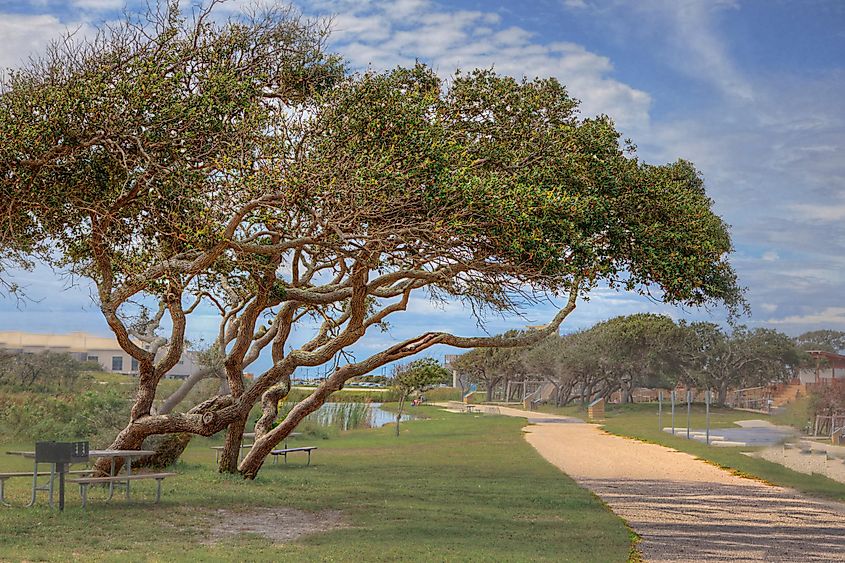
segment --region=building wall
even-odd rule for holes
[[[0,331],[0,348],[20,353],[31,353],[35,354],[50,351],[56,353],[68,353],[76,359],[83,361],[96,361],[104,371],[129,375],[138,375],[137,362],[118,345],[116,339],[98,336],[80,332],[65,334],[44,334],[15,331]],[[166,377],[185,378],[199,369],[196,359],[196,352],[185,351],[177,365],[167,373]],[[157,355],[158,359],[166,352],[163,348]]]

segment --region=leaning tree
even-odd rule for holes
[[[208,435],[228,430],[221,468],[254,479],[268,453],[346,381],[439,344],[462,348],[519,346],[555,333],[581,297],[601,282],[676,303],[737,302],[740,293],[726,255],[732,250],[726,225],[714,214],[697,170],[685,160],[657,167],[640,162],[608,117],[579,118],[576,102],[555,79],[516,80],[484,70],[457,75],[447,85],[423,65],[381,73],[347,74],[335,58],[322,52],[323,30],[284,11],[261,12],[217,23],[206,9],[182,18],[176,2],[142,22],[130,21],[103,31],[93,42],[57,44],[43,59],[11,74],[0,93],[0,137],[4,142],[0,189],[30,208],[28,227],[44,231],[64,265],[95,282],[100,308],[122,347],[140,363],[138,390],[129,421],[111,446],[136,449],[150,436],[177,433]],[[360,359],[349,348],[406,308],[413,294],[462,301],[473,308],[508,312],[549,297],[563,298],[563,306],[543,329],[511,337],[463,337],[443,332],[425,332]],[[184,413],[154,413],[155,388],[183,351],[189,308],[198,300],[219,303],[222,316],[220,357],[229,389]],[[157,357],[129,335],[125,317],[134,300],[160,299],[170,324],[166,352]],[[339,356],[345,358],[324,382],[277,423],[279,399],[286,395],[296,368],[321,365]],[[236,453],[251,408],[261,403],[254,446],[238,466]],[[252,352],[268,353],[271,365],[247,388],[242,371]],[[294,347],[292,334],[309,336]]]

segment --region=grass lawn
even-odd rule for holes
[[[730,447],[714,447],[685,437],[686,421],[686,405],[676,411],[676,427],[682,427],[675,436],[658,429],[657,404],[608,405],[606,409],[606,420],[603,428],[611,433],[659,444],[679,450],[745,475],[755,477],[774,484],[793,488],[813,496],[845,501],[845,485],[817,474],[811,475],[796,472],[778,464],[747,456],[742,453],[756,448]],[[759,418],[766,419],[765,415],[729,409],[712,408],[711,413],[711,428],[735,427],[735,421]],[[695,404],[692,410],[691,427],[695,429],[705,429],[706,414],[704,405]],[[671,427],[671,418],[664,406],[662,427]],[[780,420],[789,420],[790,415],[786,414]],[[772,423],[783,423],[775,418]]]
[[[36,509],[21,508],[29,489],[26,478],[7,481],[16,508],[0,507],[0,560],[168,560],[194,561],[293,560],[386,561],[399,560],[442,561],[627,561],[633,538],[623,522],[594,497],[541,458],[520,436],[524,421],[516,418],[451,414],[429,407],[420,408],[430,419],[402,423],[402,437],[394,438],[392,427],[348,432],[329,440],[292,439],[290,445],[317,445],[311,468],[304,465],[305,456],[291,456],[288,465],[266,466],[254,483],[215,473],[212,446],[220,440],[195,439],[176,469],[181,475],[164,481],[162,504],[151,504],[154,485],[145,481],[132,488],[137,501],[129,506],[122,497],[106,503],[101,490],[92,491],[88,511],[82,511],[76,488],[68,488],[68,506],[63,514],[47,509],[43,492]],[[348,527],[277,545],[259,535],[235,535],[215,545],[205,545],[208,527],[219,509],[246,511],[256,507],[288,507],[310,511],[340,510]],[[0,471],[32,469],[25,459],[0,455]],[[2,450],[31,448],[32,444],[2,444]]]

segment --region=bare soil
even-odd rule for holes
[[[207,519],[208,531],[208,538],[204,543],[213,544],[232,536],[244,534],[254,534],[263,536],[277,543],[287,543],[309,534],[324,532],[348,526],[341,512],[329,510],[314,512],[310,512],[284,507],[270,507],[266,508],[253,508],[246,511],[219,509],[209,514]]]

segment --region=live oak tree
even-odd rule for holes
[[[594,326],[591,330],[594,350],[605,374],[609,375],[613,390],[619,389],[622,403],[631,402],[634,387],[647,385],[651,386],[668,384],[662,379],[672,371],[671,366],[677,364],[677,345],[681,340],[677,332],[677,326],[669,317],[653,314],[637,314],[617,317]]]
[[[712,323],[698,322],[681,325],[681,330],[685,333],[683,343],[678,349],[681,360],[680,366],[685,370],[691,381],[702,388],[717,390],[717,404],[725,404],[730,387],[766,385],[774,381],[784,381],[794,374],[794,370],[802,361],[803,355],[788,336],[775,330],[760,328],[752,329],[742,326],[735,327],[729,332]]]
[[[10,75],[0,94],[0,196],[11,195],[29,211],[22,220],[27,228],[41,232],[66,267],[95,281],[101,310],[122,348],[139,361],[139,387],[129,422],[111,446],[137,449],[148,436],[175,433],[209,435],[228,429],[221,469],[233,471],[250,408],[262,403],[255,444],[236,470],[254,479],[269,452],[346,381],[439,344],[468,348],[527,345],[554,333],[582,297],[600,282],[693,306],[716,301],[734,305],[741,299],[727,256],[731,249],[727,227],[711,210],[700,175],[688,161],[656,166],[640,162],[606,116],[579,118],[576,102],[555,79],[516,80],[483,70],[458,75],[445,84],[426,66],[349,75],[336,58],[323,52],[323,28],[284,11],[259,12],[216,24],[208,9],[183,18],[175,2],[144,22],[128,21],[103,31],[93,42],[57,45],[42,59]],[[425,332],[360,359],[348,354],[350,347],[406,308],[412,294],[462,301],[474,308],[508,312],[549,297],[561,297],[564,305],[543,329],[511,337],[462,337],[443,332]],[[220,304],[225,317],[221,351],[229,390],[184,413],[155,414],[151,407],[158,383],[183,351],[189,309],[196,300]],[[133,300],[162,299],[169,322],[167,353],[157,358],[131,338],[124,318]],[[321,365],[341,355],[347,359],[275,426],[279,400],[286,395],[296,368]],[[272,364],[247,389],[242,370],[252,351],[268,350]],[[294,347],[289,336],[311,330],[304,344]]]
[[[507,381],[519,378],[523,371],[523,365],[519,353],[511,347],[480,347],[460,355],[456,357],[452,365],[455,370],[469,382],[480,384],[485,389],[486,401],[493,401],[495,388],[500,385],[507,390]],[[498,337],[504,340],[520,336],[517,331],[508,331]]]
[[[447,382],[450,376],[449,372],[433,358],[422,358],[403,366],[398,367],[393,378],[392,385],[398,392],[399,398],[396,419],[396,436],[400,436],[400,424],[404,406],[407,401],[413,393],[424,391],[438,384]]]
[[[845,349],[845,332],[826,329],[821,330],[808,331],[795,338],[795,342],[801,349],[806,351],[817,350],[835,353],[839,353]]]

